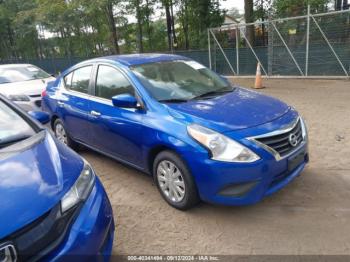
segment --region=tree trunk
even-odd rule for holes
[[[335,9],[337,10],[341,10],[342,2],[342,0],[335,0]]]
[[[138,44],[139,52],[142,53],[143,53],[143,40],[142,42],[143,35],[142,24],[142,20],[140,8],[140,0],[136,0],[136,15],[137,19],[138,33]]]
[[[153,49],[152,38],[152,34],[150,24],[150,13],[149,0],[146,0],[146,27],[148,38],[149,49],[152,51]]]
[[[166,15],[167,28],[168,44],[169,51],[173,50],[172,49],[172,34],[171,30],[172,26],[171,19],[170,9],[169,2],[170,1],[166,0],[164,2],[165,11]]]
[[[14,38],[14,34],[11,28],[11,27],[10,23],[7,23],[7,32],[10,45],[11,55],[12,53],[12,58],[18,59],[16,58],[18,58],[16,50],[16,46]]]
[[[188,50],[189,48],[189,35],[188,30],[189,32],[188,17],[188,0],[184,0],[183,15],[183,28],[185,40],[185,49]]]
[[[174,46],[177,47],[177,39],[176,35],[174,18],[173,9],[173,2],[174,1],[170,0],[170,4],[171,18],[172,33]]]
[[[245,21],[246,23],[250,23],[254,22],[253,0],[244,0],[245,6],[244,8],[245,10]],[[256,45],[255,44],[255,27],[252,25],[246,27],[246,31],[247,39],[252,46]]]
[[[113,13],[113,5],[111,1],[112,0],[110,0],[107,2],[106,9],[106,13],[109,25],[111,32],[111,39],[114,51],[116,54],[120,54],[120,51],[118,41],[117,29],[115,23],[115,21]]]

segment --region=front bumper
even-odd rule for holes
[[[99,179],[96,176],[96,183],[90,195],[83,205],[73,223],[68,230],[64,239],[58,246],[45,257],[44,261],[76,261],[77,258],[81,261],[109,261],[112,250],[112,246],[114,237],[114,222],[112,209],[106,193]]]
[[[230,205],[245,205],[257,203],[265,197],[274,193],[283,188],[299,175],[309,160],[307,143],[304,143],[293,153],[289,156],[278,161],[269,153],[261,149],[260,155],[261,159],[253,163],[233,163],[221,162],[209,159],[206,155],[192,157],[188,163],[196,182],[200,197],[203,201],[217,204]],[[303,160],[294,168],[288,171],[288,160],[298,155],[303,153]]]

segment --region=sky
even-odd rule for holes
[[[236,7],[242,14],[244,11],[244,0],[220,0],[220,3],[223,9],[231,9],[232,7]]]

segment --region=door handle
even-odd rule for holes
[[[59,107],[64,107],[65,104],[63,102],[59,101],[57,103]]]
[[[93,110],[89,113],[93,116],[101,116],[101,113]]]

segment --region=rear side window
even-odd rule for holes
[[[75,91],[88,94],[88,90],[92,66],[87,66],[75,70],[69,74],[64,77],[65,86],[69,89]]]
[[[96,96],[103,98],[110,99],[116,95],[127,93],[133,95],[134,95],[134,90],[132,86],[126,77],[118,70],[109,66],[101,65],[98,67],[98,71],[96,81]]]

